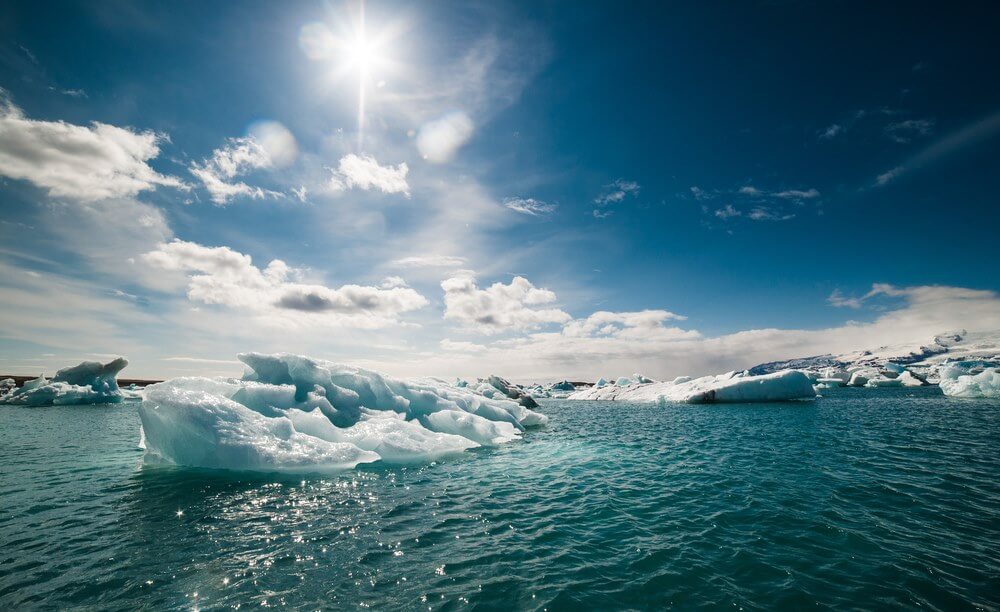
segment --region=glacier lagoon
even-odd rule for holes
[[[0,543],[0,608],[201,609],[267,606],[454,609],[469,606],[541,609],[702,607],[744,609],[879,605],[944,609],[1000,606],[1000,482],[1000,423],[996,418],[1000,402],[945,397],[935,388],[829,389],[816,401],[746,405],[635,404],[627,402],[542,400],[539,411],[551,419],[546,427],[526,430],[521,440],[415,465],[366,465],[336,474],[277,475],[149,465],[136,445],[140,424],[137,402],[93,406],[5,407],[0,411]]]

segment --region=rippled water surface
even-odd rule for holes
[[[432,464],[407,467],[369,467],[337,476],[296,477],[221,473],[142,465],[135,404],[108,407],[0,408],[0,609],[81,607],[104,609],[288,606],[316,608],[694,608],[917,607],[939,609],[1000,608],[1000,403],[948,400],[936,390],[842,390],[814,402],[742,406],[651,406],[550,401],[542,405],[552,424],[500,449],[482,449]]]

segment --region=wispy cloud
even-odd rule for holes
[[[594,218],[601,219],[608,217],[613,213],[609,210],[602,210],[612,205],[620,203],[629,198],[634,198],[640,193],[641,187],[637,182],[623,179],[617,179],[604,187],[598,196],[593,200],[596,207],[593,211]]]
[[[714,216],[721,219],[726,220],[734,217],[738,217],[743,214],[733,206],[731,204],[727,204],[726,206],[720,209],[716,209],[714,212]]]
[[[390,265],[403,268],[440,267],[460,267],[466,264],[466,259],[462,257],[443,255],[432,255],[428,256],[414,256],[401,258],[391,261]]]
[[[244,182],[232,181],[235,177],[256,169],[272,167],[272,160],[263,146],[254,137],[230,138],[224,146],[214,151],[211,157],[200,163],[196,162],[192,163],[189,169],[192,174],[198,178],[209,193],[213,202],[219,205],[224,205],[237,197],[248,197],[254,199],[260,199],[270,195],[282,195],[256,186],[250,186]]]
[[[881,187],[897,180],[902,176],[973,146],[996,135],[1000,130],[1000,112],[996,112],[982,119],[944,137],[925,148],[902,163],[889,170],[878,175],[874,181],[875,185]]]
[[[819,132],[819,138],[827,140],[833,139],[844,131],[844,127],[838,123],[834,123]]]
[[[918,137],[922,137],[932,134],[936,122],[932,119],[910,119],[891,123],[884,128],[885,135],[890,139],[901,144],[906,144]]]
[[[595,198],[594,202],[599,206],[604,206],[622,201],[629,197],[634,197],[639,194],[641,187],[637,182],[622,179],[618,179],[613,182],[605,186],[601,193]]]
[[[557,206],[534,198],[510,197],[504,199],[503,204],[508,208],[519,213],[532,216],[541,216],[549,214],[556,210]]]

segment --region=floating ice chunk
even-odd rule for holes
[[[966,368],[951,366],[942,369],[941,374],[940,387],[943,393],[948,396],[964,398],[1000,398],[1000,369],[992,367],[987,368],[977,374],[971,374]]]
[[[594,387],[598,388],[603,387],[608,384],[608,381],[602,377],[596,381]]]
[[[378,460],[400,463],[428,460],[483,445],[496,445],[517,439],[525,428],[545,424],[548,418],[506,398],[489,383],[481,383],[501,396],[494,399],[440,379],[430,378],[399,380],[362,368],[290,355],[243,354],[238,357],[252,369],[240,380],[214,380],[202,378],[178,378],[148,388],[140,410],[147,453],[181,465],[235,469],[304,471],[335,469]]]
[[[567,380],[564,380],[556,383],[553,383],[550,387],[551,390],[558,391],[575,391],[575,387],[572,383]]]
[[[358,423],[348,428],[337,428],[318,411],[308,412],[293,409],[287,412],[296,430],[332,443],[347,443],[361,449],[375,453],[376,457],[391,463],[409,463],[435,459],[479,446],[477,442],[462,436],[428,430],[416,421],[408,421],[400,414],[389,412],[365,412]]]
[[[511,399],[515,400],[521,405],[527,408],[536,408],[538,405],[531,396],[526,394],[517,386],[502,378],[495,375],[489,375],[488,380],[489,384]]]
[[[922,386],[926,384],[925,381],[919,378],[910,371],[905,371],[900,374],[896,380],[900,381],[902,386]]]
[[[112,403],[117,403],[123,401],[123,395],[119,389],[116,378],[118,373],[128,365],[128,361],[120,357],[106,364],[95,362],[83,362],[78,365],[60,369],[50,381],[43,376],[26,382],[22,388],[9,393],[0,398],[0,403],[33,406]]]
[[[800,371],[789,370],[760,376],[750,376],[738,371],[716,376],[709,376],[681,382],[663,382],[618,386],[594,387],[571,394],[570,399],[589,400],[620,400],[640,402],[677,402],[700,403],[729,402],[768,402],[815,397],[815,391],[808,377]]]
[[[493,446],[515,440],[521,435],[520,431],[510,423],[492,421],[474,414],[458,411],[438,411],[420,418],[421,424],[432,431],[457,435],[474,441],[485,446]]]
[[[894,387],[903,387],[903,382],[897,378],[877,377],[879,378],[874,378],[868,381],[865,386],[869,388]]]
[[[196,389],[189,390],[177,385],[153,385],[148,389],[140,409],[144,442],[148,454],[178,465],[208,468],[278,471],[322,471],[352,468],[361,463],[376,461],[380,455],[349,443],[332,442],[296,432],[289,418],[268,418],[224,396]]]
[[[863,374],[859,371],[856,371],[852,374],[847,386],[856,387],[863,387],[869,382],[869,378]]]
[[[828,388],[841,387],[846,385],[849,382],[843,378],[839,377],[822,377],[815,380],[816,383],[824,386],[821,388]]]

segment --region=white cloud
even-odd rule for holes
[[[466,264],[466,259],[462,257],[442,255],[432,255],[430,256],[415,256],[400,258],[393,261],[389,264],[396,267],[409,268],[434,267],[460,267]]]
[[[300,282],[306,271],[290,267],[281,260],[273,260],[263,270],[253,265],[251,257],[226,247],[209,247],[175,239],[142,256],[141,261],[146,265],[163,270],[184,273],[187,277],[187,296],[190,301],[242,310],[261,315],[264,320],[323,323],[346,327],[377,328],[396,323],[400,314],[421,308],[429,302],[413,289],[397,284],[387,288],[353,285],[345,285],[337,289]]]
[[[794,200],[815,199],[821,196],[819,191],[813,187],[807,190],[799,190],[795,189],[773,192],[771,195],[778,198]]]
[[[885,311],[869,323],[851,323],[819,330],[775,329],[752,329],[714,337],[704,337],[696,331],[666,326],[673,319],[659,314],[629,313],[596,313],[587,319],[570,322],[562,331],[533,333],[519,338],[500,340],[473,354],[441,358],[439,363],[422,363],[424,367],[450,367],[451,371],[471,372],[500,370],[514,378],[534,381],[567,378],[595,380],[598,376],[610,377],[638,372],[660,379],[669,379],[678,375],[700,375],[750,367],[757,364],[776,360],[899,345],[916,347],[931,341],[933,336],[950,330],[991,331],[1000,328],[1000,297],[996,292],[943,286],[898,287],[883,284],[873,286],[873,292],[898,299],[897,306]]]
[[[909,143],[915,138],[929,135],[933,130],[936,122],[932,119],[911,119],[898,122],[891,123],[884,128],[885,135],[890,139],[898,143],[903,144]]]
[[[743,214],[733,206],[731,204],[727,204],[724,208],[718,209],[714,211],[714,215],[719,218],[725,220],[730,219],[728,218],[738,217]]]
[[[790,213],[783,213],[772,208],[763,206],[753,207],[747,215],[748,218],[755,221],[780,221],[789,220],[795,217],[795,215]]]
[[[843,126],[839,124],[832,124],[820,132],[819,137],[826,140],[832,139],[843,132],[844,130]]]
[[[881,187],[887,184],[905,172],[905,168],[901,166],[897,166],[879,175],[876,179],[876,185]]]
[[[268,195],[277,196],[282,195],[242,182],[229,182],[236,177],[255,169],[272,167],[273,163],[270,156],[263,146],[252,137],[228,139],[223,147],[214,151],[212,157],[201,163],[192,163],[189,169],[191,173],[200,179],[216,204],[224,205],[234,198],[240,196],[261,199]]]
[[[186,189],[186,185],[177,177],[160,174],[146,163],[160,154],[159,146],[167,137],[150,131],[141,132],[97,122],[87,126],[79,126],[60,121],[44,121],[28,119],[18,107],[13,104],[5,90],[0,89],[0,174],[15,179],[26,180],[47,191],[49,195],[83,201],[127,197],[162,186]]]
[[[344,156],[340,159],[338,168],[330,170],[333,175],[330,181],[331,188],[338,191],[355,188],[367,191],[375,189],[387,194],[402,193],[409,198],[409,186],[406,179],[408,172],[408,165],[404,162],[395,166],[391,165],[383,166],[373,157],[369,155],[360,156],[352,153]]]
[[[623,201],[627,196],[636,197],[639,193],[641,188],[638,182],[618,179],[606,186],[594,201],[598,206],[604,206]]]
[[[881,187],[897,179],[901,176],[979,143],[992,136],[1000,130],[1000,112],[996,112],[947,136],[930,145],[907,160],[888,171],[877,176],[875,185]]]
[[[664,323],[671,320],[680,321],[686,320],[687,317],[664,310],[645,310],[633,312],[620,312],[598,311],[583,319],[574,320],[566,324],[561,332],[565,336],[578,338],[587,337],[607,337],[623,339],[636,339],[640,340],[692,338],[700,336],[697,331],[688,331],[665,327]]]
[[[510,197],[504,199],[503,204],[508,208],[519,213],[532,216],[542,216],[552,212],[558,207],[554,204],[551,204],[532,198]]]
[[[861,307],[866,301],[876,296],[883,295],[893,297],[899,297],[905,295],[905,290],[898,289],[889,284],[881,283],[874,283],[870,291],[863,295],[858,297],[845,297],[839,289],[835,289],[827,299],[828,303],[835,307],[845,307],[857,309]]]
[[[547,323],[566,323],[572,318],[566,313],[556,308],[542,309],[533,307],[556,301],[556,295],[547,289],[537,288],[525,278],[516,275],[508,285],[498,282],[485,289],[478,288],[473,272],[464,269],[442,282],[441,286],[445,292],[445,319],[458,321],[469,329],[486,334],[492,334],[508,331],[532,329]]]
[[[473,133],[474,127],[471,119],[463,112],[457,111],[448,114],[438,119],[427,122],[420,129],[416,139],[417,147],[423,158],[435,163],[442,163],[450,160],[458,149],[467,142]]]
[[[453,341],[449,339],[442,339],[439,344],[442,350],[448,352],[461,352],[476,353],[486,350],[486,347],[483,345],[465,341]]]

